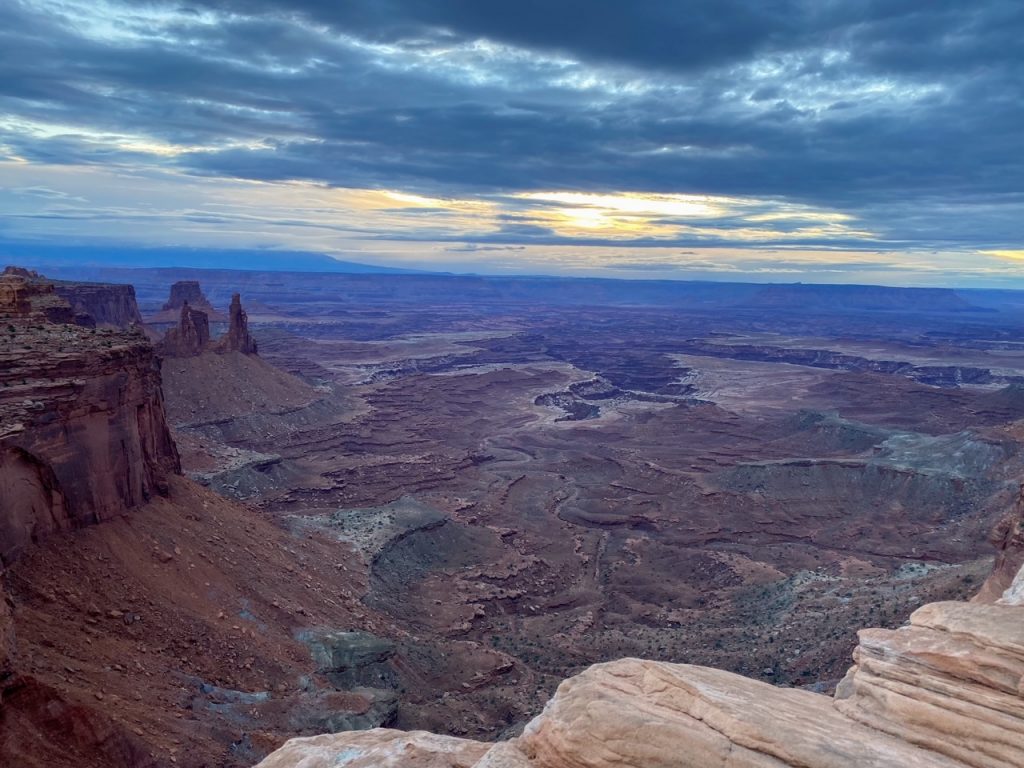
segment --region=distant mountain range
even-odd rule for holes
[[[690,280],[651,280],[533,275],[485,275],[379,266],[337,259],[312,252],[226,249],[146,248],[38,244],[0,241],[0,268],[7,264],[34,268],[56,279],[134,283],[144,302],[151,286],[155,296],[165,294],[168,280],[190,278],[210,283],[215,293],[219,283],[251,290],[270,273],[308,284],[322,274],[321,287],[334,286],[333,278],[415,277],[419,280],[389,281],[386,286],[360,282],[364,301],[382,290],[391,300],[420,302],[433,291],[445,296],[449,291],[466,301],[540,301],[558,305],[674,305],[709,308],[714,307],[806,313],[867,312],[881,313],[918,312],[980,313],[1024,310],[1024,291],[983,289],[909,288],[883,286]]]
[[[251,271],[331,272],[355,274],[423,274],[427,271],[370,265],[335,259],[326,255],[308,252],[224,249],[158,248],[137,248],[94,246],[71,246],[0,242],[0,264],[19,264],[43,269],[50,267],[181,268],[214,269],[227,269]]]

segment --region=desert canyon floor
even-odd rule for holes
[[[849,668],[859,628],[900,628],[920,606],[975,596],[992,570],[991,529],[1014,505],[1024,470],[1024,301],[1011,293],[761,286],[642,284],[617,293],[604,282],[383,275],[308,276],[268,273],[125,270],[100,277],[134,285],[148,335],[159,343],[160,416],[152,415],[152,347],[140,331],[75,331],[99,349],[127,349],[107,366],[63,350],[72,337],[40,339],[27,324],[11,337],[67,357],[46,373],[12,347],[23,369],[0,394],[20,423],[37,424],[29,405],[61,394],[42,377],[105,381],[143,369],[132,429],[146,427],[137,460],[153,465],[130,501],[115,479],[110,512],[62,524],[4,557],[16,638],[16,680],[2,699],[0,752],[33,765],[252,765],[291,736],[384,725],[473,739],[451,748],[473,766],[488,742],[517,736],[565,680],[594,664],[630,657],[711,667],[773,684],[798,711],[806,694],[832,692]],[[91,417],[67,405],[68,435],[118,408],[105,385],[88,388]],[[121,296],[77,297],[113,327],[136,320]],[[661,674],[623,663],[587,672],[580,687]],[[85,470],[131,474],[121,461],[102,458]],[[249,329],[238,326],[234,292],[241,292]],[[917,623],[933,632],[939,619],[927,611]],[[165,411],[170,445],[154,425]],[[698,680],[707,692],[727,678]],[[47,432],[39,451],[56,451]]]

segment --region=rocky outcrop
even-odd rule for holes
[[[368,731],[294,739],[261,763],[259,768],[332,768],[341,765],[351,768],[473,768],[489,749],[490,745],[468,740],[436,735],[422,731],[406,732],[384,729]],[[344,748],[338,744],[339,739],[344,739]],[[344,763],[339,757],[346,754]]]
[[[97,326],[128,329],[133,325],[141,325],[143,321],[138,306],[134,287],[126,284],[58,283],[55,287],[56,293],[70,304],[76,314],[89,316]]]
[[[825,696],[795,689],[782,689],[720,670],[630,659],[596,665],[563,683],[542,714],[527,725],[521,737],[494,745],[476,744],[483,752],[477,761],[463,764],[477,768],[564,768],[568,766],[594,768],[704,768],[723,765],[731,768],[836,767],[952,768],[961,764],[853,721],[829,705]],[[405,765],[397,760],[405,753],[418,756],[420,765],[436,768],[451,766],[452,754],[473,757],[476,753],[460,739],[377,731],[366,734],[339,734],[291,741],[261,764],[259,768],[287,768],[335,765],[343,754],[351,765]]]
[[[1024,611],[1020,606],[946,602],[925,605],[911,616],[909,625],[896,630],[870,629],[861,631],[854,666],[837,689],[835,709],[857,722],[953,759],[955,764],[980,768],[1013,768],[1024,764]]]
[[[0,277],[0,307],[7,308],[0,347],[0,563],[10,562],[22,547],[53,532],[97,522],[132,509],[165,490],[167,475],[179,471],[179,459],[165,419],[159,365],[151,343],[140,333],[86,328],[73,324],[74,313],[69,304],[57,295],[52,284],[18,275]]]
[[[629,659],[595,666],[563,684],[542,715],[529,724],[521,737],[494,749],[477,766],[560,766],[577,764],[647,768],[700,768],[717,765],[744,768],[771,766],[829,767],[847,766],[947,768],[957,764],[853,722],[829,706],[824,696],[795,689],[782,689],[718,670]]]
[[[1000,520],[989,537],[997,552],[995,565],[992,573],[975,599],[976,602],[1012,602],[1019,605],[1024,604],[1024,538],[1024,486],[1022,486],[1014,509]]]
[[[206,350],[210,342],[209,320],[205,312],[192,308],[190,304],[186,302],[181,306],[179,325],[168,330],[165,336],[158,344],[158,352],[165,357],[183,358],[199,356]]]
[[[236,352],[252,355],[257,353],[257,346],[248,329],[248,316],[242,307],[239,293],[234,293],[229,311],[229,328],[227,332],[218,342],[216,349],[219,353]]]
[[[715,766],[734,768],[1017,768],[1024,763],[1024,611],[1011,586],[997,604],[952,602],[927,604],[913,614],[908,625],[896,630],[862,630],[853,668],[839,685],[834,699],[804,690],[781,688],[711,668],[628,659],[594,666],[563,683],[541,714],[528,724],[520,737],[490,746],[452,738],[381,730],[293,740],[261,763],[260,768],[314,768],[332,765],[415,765],[438,768],[462,765],[483,768],[700,768]],[[1024,572],[1013,582],[1024,583]]]
[[[249,331],[247,315],[241,305],[240,296],[236,292],[233,296],[231,305],[228,331],[215,343],[211,344],[210,339],[209,316],[207,312],[196,308],[186,301],[181,306],[178,326],[169,329],[158,345],[158,351],[165,357],[178,358],[197,357],[209,350],[221,354],[236,352],[247,355],[255,355],[257,351],[256,343]]]
[[[89,322],[77,317],[70,305],[56,293],[53,283],[44,280],[37,273],[18,268],[7,267],[0,277],[0,320],[38,321],[43,323],[72,324],[89,325]]]

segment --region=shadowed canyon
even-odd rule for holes
[[[208,270],[92,270],[90,285],[70,267],[45,277],[13,269],[0,282],[0,549],[13,631],[0,707],[0,755],[18,765],[252,765],[291,737],[382,726],[474,740],[410,742],[425,755],[447,753],[452,765],[560,765],[580,735],[558,731],[558,718],[586,708],[588,689],[619,691],[621,712],[659,686],[682,686],[727,718],[746,685],[768,719],[772,705],[801,718],[838,687],[836,715],[874,733],[892,712],[874,704],[892,644],[956,630],[961,603],[982,591],[984,620],[1019,607],[994,606],[1021,564],[1014,508],[1024,470],[1024,297],[1014,292],[401,275],[312,275]],[[872,762],[873,735],[837,763],[819,762],[818,747],[735,765],[1014,765],[1013,750],[974,764],[923,731],[912,748],[879,742],[898,762]],[[401,734],[373,731],[347,740],[382,765]],[[682,684],[653,661],[699,666]],[[526,726],[566,679],[605,661],[562,687],[541,721]],[[877,627],[859,640],[858,667],[847,676],[860,628]],[[583,732],[619,740],[603,723]]]

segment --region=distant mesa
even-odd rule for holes
[[[796,283],[765,286],[743,302],[743,306],[768,308],[802,312],[815,311],[901,311],[924,312],[982,312],[989,311],[970,304],[953,289],[941,288],[912,288],[852,285],[825,285]]]
[[[194,280],[183,280],[175,283],[171,286],[169,299],[162,307],[163,311],[181,309],[186,303],[202,311],[212,312],[213,308],[201,289],[199,282]]]
[[[228,322],[228,317],[216,310],[202,290],[200,284],[197,280],[183,280],[174,283],[171,287],[168,300],[163,304],[160,312],[148,318],[150,323],[164,323],[175,322],[179,320],[182,308],[187,305],[194,311],[198,311],[205,314],[209,322]]]

